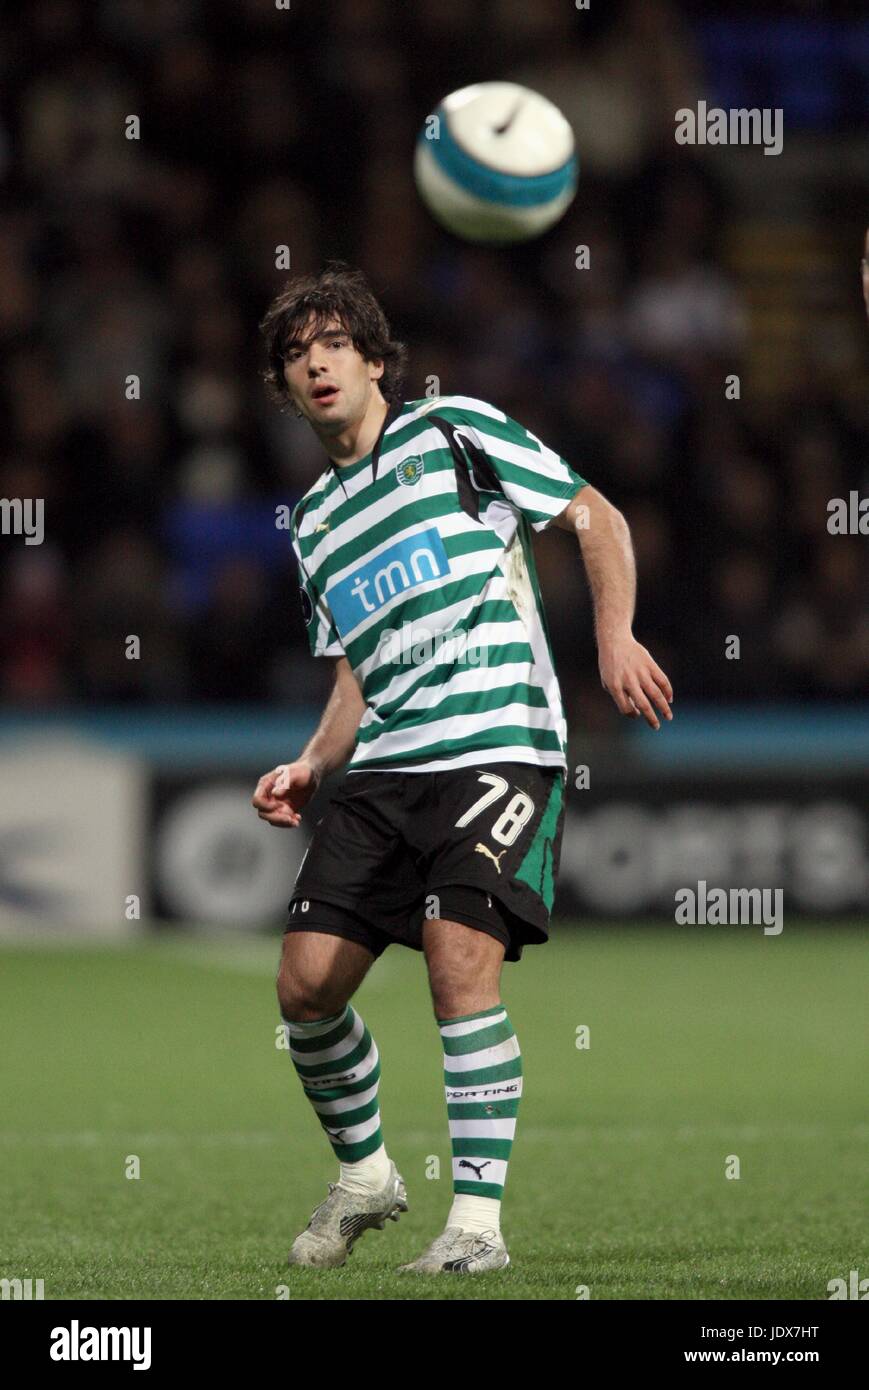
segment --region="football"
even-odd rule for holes
[[[468,242],[503,243],[526,241],[543,233],[561,218],[576,194],[578,167],[572,128],[559,109],[545,97],[519,84],[494,80],[465,87],[444,98],[425,123],[415,146],[414,173],[420,196],[434,217],[446,228]]]

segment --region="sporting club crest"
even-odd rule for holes
[[[415,485],[423,475],[424,467],[424,461],[421,455],[412,455],[398,461],[396,465],[396,476],[399,483],[406,486]]]

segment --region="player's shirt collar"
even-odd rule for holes
[[[378,465],[385,433],[393,422],[404,411],[406,402],[395,401],[390,403],[374,446],[370,454],[357,461],[359,465],[366,464],[370,458],[372,473],[371,482],[376,482]],[[343,468],[330,458],[328,464],[328,469],[334,472],[346,494],[347,490],[342,477]]]

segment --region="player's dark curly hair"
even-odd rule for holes
[[[284,362],[289,343],[301,337],[310,315],[314,315],[314,332],[321,331],[333,318],[342,323],[357,350],[367,362],[382,360],[385,368],[379,384],[382,395],[391,402],[401,399],[407,356],[406,344],[391,339],[389,324],[363,273],[341,261],[329,261],[320,274],[297,277],[288,282],[270,306],[260,325],[267,343],[269,365],[264,377],[270,396],[281,406],[288,402],[289,394],[284,375]]]

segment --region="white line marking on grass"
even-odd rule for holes
[[[676,1129],[665,1125],[641,1127],[595,1126],[522,1126],[520,1112],[517,1141],[542,1142],[565,1139],[612,1143],[660,1141],[664,1139],[690,1141],[713,1138],[746,1142],[767,1142],[782,1136],[804,1139],[818,1139],[835,1137],[861,1139],[865,1137],[865,1126],[840,1126],[796,1122],[759,1126],[696,1125],[688,1129]],[[444,1137],[439,1129],[432,1128],[427,1130],[396,1130],[397,1138],[403,1143],[419,1145],[429,1144],[439,1136]]]
[[[142,1132],[129,1130],[95,1130],[53,1133],[0,1131],[0,1144],[37,1144],[41,1146],[76,1146],[89,1147],[109,1143],[152,1145],[160,1144],[179,1145],[201,1144],[213,1146],[232,1146],[278,1144],[287,1143],[286,1132],[245,1131],[202,1133],[183,1133],[171,1131]]]
[[[281,958],[281,941],[235,942],[204,940],[176,940],[149,947],[174,960],[180,960],[185,964],[204,969],[213,969],[257,976],[270,979],[275,975]],[[380,960],[366,978],[362,987],[368,993],[376,993],[394,974],[391,961]]]

